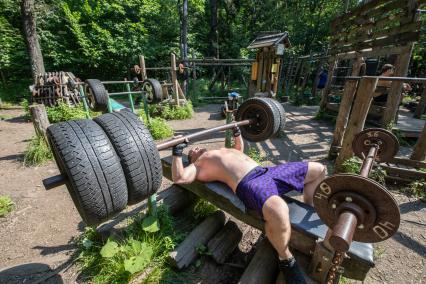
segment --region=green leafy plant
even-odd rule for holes
[[[186,101],[188,102],[184,105],[180,106],[175,106],[168,103],[155,105],[150,105],[149,108],[149,113],[154,117],[160,117],[167,120],[182,120],[192,118],[194,114],[193,106],[191,101]]]
[[[24,164],[27,166],[32,166],[44,164],[44,163],[53,159],[53,156],[49,146],[43,136],[39,135],[35,135],[31,140],[29,143],[25,152],[24,160]]]
[[[352,157],[346,160],[342,163],[342,168],[345,173],[348,173],[359,174],[361,168],[362,160],[359,158],[355,156]]]
[[[9,196],[0,196],[0,217],[4,217],[13,210],[13,208],[14,204]]]
[[[76,119],[85,119],[86,117],[86,113],[83,108],[82,105],[77,105],[79,106],[72,107],[64,103],[59,103],[58,106],[51,107],[47,107],[46,110],[48,118],[50,123],[54,123],[71,120]]]
[[[130,219],[119,240],[115,239],[111,237],[104,241],[94,228],[88,228],[83,235],[78,238],[77,242],[80,253],[78,259],[78,261],[89,278],[91,283],[127,283],[133,277],[143,271],[148,274],[147,279],[157,279],[162,278],[164,273],[172,273],[166,266],[166,260],[169,252],[174,249],[177,243],[177,236],[182,235],[174,229],[173,220],[165,206],[162,205],[158,207],[157,217],[150,216],[138,215]]]
[[[207,201],[203,199],[199,199],[195,204],[193,208],[195,218],[198,219],[203,219],[218,210],[218,208],[214,205]]]
[[[155,140],[168,138],[173,136],[174,132],[172,128],[168,125],[166,120],[162,118],[158,117],[150,118],[150,122],[148,122],[147,118],[144,112],[142,110],[140,113],[140,117],[144,123],[148,128],[148,129]]]
[[[409,194],[423,200],[426,200],[426,181],[424,180],[415,180],[417,181],[413,181],[407,186],[406,191]]]
[[[382,167],[378,166],[374,168],[373,168],[370,173],[368,177],[378,182],[383,185],[386,185],[386,179],[387,173]]]

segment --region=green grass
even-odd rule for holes
[[[166,120],[160,117],[152,117],[151,116],[149,124],[145,114],[142,110],[139,115],[142,120],[147,127],[154,139],[156,140],[168,138],[173,136],[174,132],[172,128],[168,125]]]
[[[186,273],[182,274],[175,272],[168,267],[166,262],[169,252],[173,250],[178,243],[182,241],[185,235],[175,228],[175,221],[169,213],[166,206],[162,205],[158,209],[158,217],[155,218],[141,214],[129,219],[129,224],[124,230],[118,240],[111,237],[105,240],[92,228],[88,228],[84,234],[77,241],[79,251],[78,262],[82,267],[84,275],[90,279],[89,283],[127,283],[136,276],[142,274],[146,274],[144,283],[176,283],[178,278],[184,281],[188,279]]]
[[[9,196],[0,196],[0,217],[4,217],[13,210],[13,208],[14,204]]]
[[[412,196],[414,196],[420,199],[425,199],[426,197],[426,181],[424,180],[414,180],[416,181],[412,181],[405,189],[406,193]]]
[[[362,160],[359,158],[355,156],[352,157],[344,161],[342,165],[343,172],[347,173],[358,174],[360,173],[362,164]],[[387,175],[386,171],[382,168],[379,166],[374,168],[370,171],[369,178],[370,178],[378,182],[383,185],[385,185],[385,179]]]
[[[24,164],[27,166],[34,166],[44,164],[44,163],[53,159],[53,156],[49,146],[47,144],[43,136],[39,135],[35,135],[31,140],[27,146],[27,148],[25,152],[24,160]]]
[[[0,109],[12,109],[16,106],[15,105],[9,102],[2,102],[0,99]]]
[[[86,113],[82,104],[80,104],[76,106],[69,106],[68,104],[64,103],[59,103],[58,106],[51,107],[47,107],[46,109],[48,118],[50,123],[54,123],[71,120],[78,119],[86,119]],[[93,118],[101,114],[100,112],[96,112],[90,111],[90,117]]]
[[[196,219],[203,219],[218,210],[218,208],[214,205],[207,201],[203,199],[199,199],[195,204],[193,208],[194,215]]]
[[[246,152],[247,155],[260,165],[264,164],[265,163],[267,159],[267,155],[262,155],[258,149],[254,147],[249,147]]]
[[[193,106],[190,100],[185,105],[181,106],[175,106],[168,104],[150,105],[149,109],[149,113],[154,117],[159,117],[168,120],[180,120],[189,119],[193,117],[194,113]]]
[[[13,116],[9,115],[0,114],[0,120],[7,120],[13,118]]]

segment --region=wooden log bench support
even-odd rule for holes
[[[320,219],[313,207],[287,196],[282,196],[288,205],[290,212],[290,221],[292,225],[292,232],[290,242],[290,246],[301,253],[308,256],[312,256],[316,250],[317,242],[323,240],[327,232],[328,228]],[[229,214],[245,223],[263,231],[264,229],[264,221],[256,212],[246,209],[242,201],[233,193],[231,189],[222,183],[218,182],[212,182],[204,183],[197,181],[190,184],[180,185],[185,189],[208,201]],[[345,277],[363,281],[364,280],[370,268],[374,267],[373,256],[373,248],[371,244],[353,242],[343,263]],[[163,174],[165,178],[172,179],[171,172],[171,168],[172,156],[162,158]]]
[[[223,264],[229,255],[233,252],[240,242],[243,235],[242,231],[239,228],[236,223],[232,221],[228,221],[222,229],[209,241],[207,246],[208,250],[211,254],[212,258],[218,263]]]
[[[169,253],[169,262],[174,266],[179,269],[185,268],[189,266],[197,257],[197,248],[201,245],[206,245],[209,240],[223,227],[226,221],[226,217],[224,213],[219,210],[207,218],[194,229],[176,249]]]

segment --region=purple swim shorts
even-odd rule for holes
[[[306,176],[308,169],[308,162],[291,162],[271,167],[262,167],[258,166],[245,175],[238,185],[236,191],[237,196],[242,200],[246,207],[256,210],[261,216],[263,205],[269,197],[276,195],[280,196],[292,190],[295,190],[301,193],[303,192],[305,176]]]

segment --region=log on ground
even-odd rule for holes
[[[241,239],[243,234],[235,222],[229,220],[224,227],[208,242],[208,248],[212,255],[212,258],[218,263],[223,264],[229,255],[234,251]]]
[[[271,283],[275,282],[277,276],[278,268],[278,258],[277,254],[275,250],[267,239],[265,238],[259,246],[253,258],[248,266],[244,272],[238,283],[245,284]]]
[[[224,225],[226,221],[225,215],[223,211],[217,211],[212,215],[207,218],[192,231],[185,239],[176,249],[169,253],[169,262],[174,266],[179,269],[187,267],[196,259],[197,255],[197,248],[201,245],[205,245]]]

